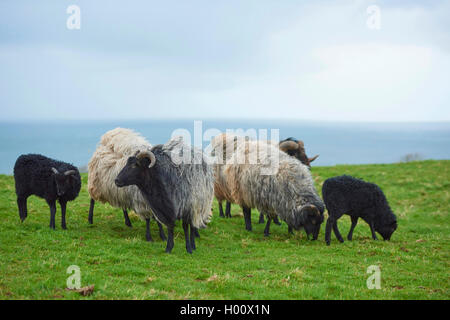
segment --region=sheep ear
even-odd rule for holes
[[[317,159],[319,155],[317,155],[313,157],[308,159],[310,163],[311,162],[312,162]]]

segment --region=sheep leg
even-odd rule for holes
[[[288,232],[289,234],[293,234],[293,228],[290,226],[288,226]]]
[[[350,230],[348,234],[347,238],[350,242],[352,239],[352,237],[354,229],[356,226],[358,221],[358,217],[351,216],[351,222],[352,222]]]
[[[90,206],[88,220],[89,224],[93,224],[93,217],[95,201],[96,200],[92,199],[90,201]]]
[[[172,251],[174,244],[174,238],[173,240],[174,232],[174,225],[169,225],[168,227],[167,225],[168,233],[168,238],[166,248],[166,253],[170,253]]]
[[[197,228],[194,228],[194,233],[195,237],[200,238],[200,236],[199,232]]]
[[[274,220],[273,218],[273,222],[277,225],[281,225],[281,223],[278,218],[278,216],[275,216]]]
[[[146,218],[148,219],[145,219],[146,223],[146,241],[150,242],[154,242],[153,241],[150,230],[150,219]]]
[[[245,207],[243,207],[243,211],[245,222],[245,226],[246,230],[251,231],[252,231],[251,216],[251,208]]]
[[[19,212],[19,216],[22,222],[26,219],[27,215],[27,198],[25,197],[19,197],[18,196],[17,201]]]
[[[192,222],[190,225],[190,242],[192,250],[196,250],[195,239],[195,231],[198,230],[194,227],[193,226]]]
[[[231,203],[228,201],[226,201],[226,208],[225,215],[226,217],[230,218],[232,217],[231,214]]]
[[[373,240],[377,240],[377,237],[375,231],[373,221],[371,224],[370,222],[370,227],[372,235]]]
[[[66,205],[67,203],[63,201],[64,202],[60,202],[61,210],[61,228],[65,230],[66,228],[67,230],[66,223]]]
[[[125,225],[129,227],[132,227],[131,221],[130,221],[127,210],[123,209],[123,212],[125,221]]]
[[[221,217],[225,217],[223,210],[222,203],[223,202],[218,202],[219,212],[219,216]]]
[[[160,238],[164,241],[168,240],[167,239],[164,232],[163,228],[160,222],[157,221],[157,226],[158,224]]]
[[[51,201],[49,202],[48,202],[50,209],[50,228],[55,229],[55,221],[56,209],[56,205],[55,201]]]
[[[337,239],[342,243],[344,242],[344,240],[342,236],[339,231],[337,224],[337,221],[334,221],[333,228],[334,233]]]
[[[190,241],[189,236],[189,222],[186,220],[184,218],[182,223],[185,237],[186,251],[191,254],[192,254],[192,250]]]
[[[327,245],[330,245],[331,235],[331,230],[335,220],[330,217],[328,217],[326,225],[325,234],[325,240]]]
[[[273,218],[269,217],[268,216],[267,221],[264,231],[264,236],[267,237],[270,235],[269,229],[270,231],[270,226],[272,219]]]
[[[259,219],[258,223],[260,224],[264,223],[264,214],[262,213],[260,213]]]

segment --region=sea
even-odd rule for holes
[[[118,127],[130,128],[140,133],[153,145],[165,143],[173,135],[183,134],[191,139],[192,144],[204,148],[208,146],[210,137],[220,132],[230,131],[257,134],[257,138],[273,139],[293,137],[304,141],[307,155],[311,157],[318,154],[318,158],[313,162],[313,166],[329,166],[346,164],[392,163],[413,160],[438,159],[450,159],[450,122],[421,123],[323,122],[288,120],[245,120],[195,119],[169,120],[160,120],[56,121],[44,121],[0,122],[0,174],[12,174],[15,161],[20,154],[36,153],[74,164],[84,170],[97,145],[102,134],[111,129]]]

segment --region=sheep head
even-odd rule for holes
[[[286,140],[281,142],[280,141],[279,147],[282,151],[296,158],[304,164],[310,167],[311,162],[313,162],[320,155],[317,155],[311,158],[308,158],[306,154],[303,141]]]

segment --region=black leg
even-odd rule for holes
[[[289,234],[293,234],[293,228],[290,226],[288,226],[288,232]]]
[[[131,221],[130,221],[127,210],[123,209],[123,212],[125,221],[125,225],[129,227],[132,227]]]
[[[200,238],[200,236],[199,232],[197,228],[194,228],[194,233],[195,237]]]
[[[243,211],[245,222],[245,226],[246,230],[251,231],[252,231],[251,216],[251,208],[243,207]]]
[[[153,241],[150,230],[150,219],[149,218],[145,219],[146,221],[146,241],[150,242],[154,242]]]
[[[160,237],[163,241],[166,241],[167,239],[165,235],[164,230],[160,222],[156,221],[159,229],[159,233]]]
[[[358,217],[351,216],[351,222],[352,222],[350,230],[348,234],[347,238],[350,242],[352,239],[352,237],[354,229],[356,226],[358,221]]]
[[[325,234],[325,240],[327,245],[330,245],[331,237],[331,230],[334,223],[334,220],[330,217],[328,217],[326,225]]]
[[[55,221],[56,209],[56,205],[55,201],[53,201],[48,203],[50,207],[50,228],[55,229]]]
[[[225,217],[224,214],[221,200],[218,204],[219,210],[219,216],[221,217]]]
[[[172,251],[174,244],[174,238],[173,240],[174,232],[174,225],[169,225],[168,227],[167,225],[168,233],[168,238],[166,248],[166,252],[169,253]]]
[[[262,213],[260,213],[259,219],[258,223],[260,224],[264,223],[264,214]]]
[[[278,225],[281,225],[281,223],[278,218],[278,216],[275,216],[275,218],[273,220],[274,223]]]
[[[344,242],[344,240],[338,229],[337,222],[338,221],[334,221],[333,228],[333,230],[337,239],[342,243]]]
[[[27,198],[25,197],[18,198],[20,197],[18,197],[17,201],[19,212],[19,216],[22,222],[26,219],[27,215]]]
[[[66,228],[67,230],[66,223],[66,202],[60,202],[61,210],[61,228],[65,230]]]
[[[377,237],[375,231],[373,221],[370,225],[370,227],[372,235],[373,240],[377,240]]]
[[[198,230],[194,227],[193,226],[191,222],[190,227],[190,241],[191,249],[194,250],[196,249],[195,240],[195,231]]]
[[[192,251],[189,236],[189,225],[190,225],[188,221],[183,219],[183,222],[182,222],[185,238],[186,251],[191,254],[192,254]]]
[[[92,199],[91,198],[90,203],[89,215],[88,218],[89,224],[93,224],[93,217],[95,201],[96,200]]]
[[[226,201],[226,208],[225,215],[226,217],[230,218],[232,217],[231,214],[231,203],[228,201]]]
[[[264,230],[264,236],[268,237],[270,233],[270,226],[272,219],[270,216],[267,218],[267,222]]]

